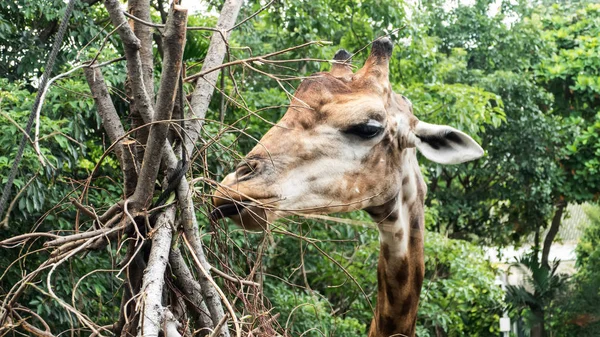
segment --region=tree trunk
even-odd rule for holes
[[[544,240],[541,262],[543,266],[549,267],[549,255],[552,244],[560,228],[561,223],[564,210],[567,204],[562,196],[561,197],[556,207],[556,211],[552,220],[550,228]]]
[[[546,333],[544,323],[544,312],[543,308],[535,308],[537,309],[532,309],[532,312],[535,317],[535,322],[531,329],[530,330],[530,336],[533,337],[546,337]]]

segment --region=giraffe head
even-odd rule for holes
[[[351,55],[342,49],[336,53],[331,71],[314,74],[300,84],[284,117],[264,135],[258,144],[244,159],[233,173],[227,175],[216,191],[213,200],[216,207],[212,214],[213,219],[229,217],[246,229],[264,229],[267,223],[290,214],[319,214],[350,211],[380,206],[398,196],[402,188],[401,178],[403,170],[418,170],[415,154],[415,148],[430,160],[444,164],[456,164],[481,157],[484,151],[471,137],[449,126],[429,124],[418,120],[413,114],[411,102],[403,96],[393,92],[389,80],[389,61],[393,46],[389,39],[383,38],[373,43],[371,52],[363,68],[354,73],[347,62]]]

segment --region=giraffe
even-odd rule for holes
[[[368,337],[414,336],[418,303],[424,276],[424,202],[426,187],[417,162],[416,149],[428,159],[441,164],[455,164],[477,159],[483,155],[483,150],[471,137],[449,126],[431,124],[420,121],[414,116],[411,102],[403,96],[393,92],[389,80],[389,63],[394,44],[387,38],[380,38],[372,44],[370,55],[361,69],[354,73],[347,62],[350,56],[345,50],[337,51],[331,71],[313,74],[300,84],[287,111],[280,121],[269,130],[232,173],[226,176],[215,192],[213,202],[216,208],[210,215],[214,219],[228,217],[244,228],[250,230],[264,230],[271,221],[290,214],[306,214],[344,212],[362,209],[369,213],[378,226],[380,243],[377,271],[378,287],[377,302]]]

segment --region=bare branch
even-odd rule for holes
[[[208,272],[208,271],[201,262],[194,252],[194,251],[185,235],[183,237],[185,243],[191,251],[192,255],[197,267],[199,268],[201,272],[211,285],[221,299],[223,303],[227,308],[231,316],[236,332],[236,337],[241,337],[241,328],[238,321],[232,306],[227,299],[225,295],[217,285]],[[222,316],[221,319],[222,320],[225,316]]]
[[[145,26],[160,29],[162,29],[166,26],[162,24],[157,24],[150,21],[150,19],[146,20],[128,13],[124,12],[123,14],[127,17]],[[204,30],[209,31],[220,32],[220,30],[210,27],[197,26],[193,27],[187,27],[186,30],[193,30],[191,31]]]
[[[144,273],[140,300],[143,301],[141,316],[138,329],[138,336],[147,336],[149,337],[158,336],[163,318],[162,317],[165,310],[162,305],[162,298],[165,274],[169,253],[171,246],[172,230],[174,226],[175,212],[175,207],[171,206],[166,211],[161,213],[158,218],[155,232],[152,241],[152,246],[148,262],[148,266]]]
[[[203,66],[200,72],[196,74],[189,76],[184,79],[186,82],[190,82],[202,77],[206,80],[206,76],[220,69],[231,66],[240,64],[244,64],[253,62],[274,63],[278,61],[273,61],[265,60],[271,57],[283,54],[294,50],[303,48],[312,45],[321,45],[330,44],[330,41],[310,41],[303,44],[281,50],[263,55],[254,57],[247,58],[220,64],[211,68],[206,68]],[[303,59],[297,60],[290,60],[289,62],[301,61]],[[282,62],[288,62],[286,61],[279,61]]]
[[[161,77],[160,89],[159,89],[156,107],[157,114],[154,120],[158,122],[169,120],[172,112],[176,95],[178,84],[178,76],[173,76],[180,74],[181,68],[185,37],[185,29],[187,21],[187,9],[175,5],[170,12],[165,31],[163,40],[166,46]],[[168,123],[158,123],[151,126],[142,166],[135,191],[132,197],[133,201],[138,204],[144,206],[150,202],[154,188],[154,183],[157,177],[160,165],[160,161],[155,159],[162,157],[163,149],[167,143]]]
[[[225,324],[227,322],[228,316],[226,313],[218,323],[214,330],[210,335],[209,337],[214,337],[218,336],[222,328]]]
[[[220,66],[223,62],[227,48],[227,39],[229,35],[229,31],[234,25],[243,2],[243,0],[226,0],[223,6],[217,24],[216,28],[226,33],[220,34],[213,33],[201,72]],[[202,81],[198,81],[192,94],[191,105],[191,112],[192,116],[197,117],[186,124],[186,132],[190,138],[186,145],[187,153],[192,153],[193,146],[199,135],[202,123],[201,120],[205,117],[217,80],[219,73],[214,71],[205,75]]]
[[[93,237],[100,237],[104,235],[109,232],[112,228],[106,227],[99,229],[90,231],[82,232],[77,234],[66,236],[59,237],[54,240],[45,243],[44,246],[49,247],[61,246],[61,245],[72,242]]]
[[[228,30],[229,31],[235,30],[237,28],[253,18],[260,13],[269,7],[275,0],[272,0],[262,7],[257,11],[237,24]]]
[[[28,331],[28,332],[37,337],[55,337],[52,333],[39,329],[23,320],[20,323],[24,330]]]
[[[153,74],[154,66],[153,61],[152,38],[152,29],[146,25],[133,23],[133,30],[135,34],[140,41],[141,45],[139,52],[142,63],[144,83],[146,90],[151,101],[153,101],[154,95],[154,78]],[[129,10],[134,17],[138,17],[142,20],[150,21],[150,0],[128,0]]]
[[[165,337],[181,337],[183,336],[179,333],[178,328],[182,325],[177,320],[174,315],[170,310],[166,309],[165,308],[163,315],[163,323],[162,323],[164,334]]]
[[[184,178],[181,180],[177,189],[177,194],[180,205],[181,215],[181,220],[184,230],[184,232],[190,243],[189,245],[192,255],[196,257],[206,272],[198,274],[198,279],[201,291],[213,322],[219,322],[222,318],[224,313],[219,294],[213,285],[214,281],[210,278],[210,273],[211,267],[206,258],[201,240],[190,188],[188,181]],[[177,165],[177,159],[171,148],[167,147],[170,151],[164,151],[163,159],[171,169]],[[221,332],[223,337],[229,337],[229,331],[225,329]],[[186,143],[190,139],[185,137]]]
[[[210,312],[213,322],[218,322],[224,317],[224,313],[217,289],[215,289],[210,274],[210,267],[205,255],[199,232],[189,185],[186,179],[181,179],[177,192],[181,210],[181,219],[183,224],[185,235],[188,239],[190,248],[193,255],[202,266],[204,270],[199,277],[203,297]],[[185,132],[187,136],[183,139],[187,153],[192,154],[201,129],[202,125],[218,76],[218,72],[214,72],[198,83],[192,95],[191,111],[192,117],[185,125]],[[228,0],[224,3],[216,28],[221,32],[213,34],[202,70],[218,67],[223,61],[226,51],[228,33],[220,33],[233,27],[242,4],[243,0]],[[167,146],[168,150],[164,154],[168,157],[167,165],[172,168],[176,166],[177,160],[172,150]],[[224,337],[229,337],[229,331],[225,328],[220,334]],[[236,326],[238,334],[242,332]]]
[[[247,285],[258,287],[261,285],[255,282],[242,279],[238,279],[227,274],[213,267],[211,270],[216,274],[219,276],[232,282]]]
[[[9,228],[9,218],[12,210],[16,204],[20,197],[26,190],[27,188],[33,181],[39,175],[35,174],[34,176],[29,179],[27,183],[23,186],[15,196],[8,206],[7,211],[4,218],[0,223],[0,227],[7,229]]]
[[[173,273],[175,277],[174,280],[175,285],[186,295],[185,299],[191,303],[190,307],[194,310],[191,312],[196,313],[196,318],[200,329],[209,328],[213,329],[214,323],[209,315],[208,317],[209,311],[202,297],[202,292],[200,284],[196,281],[184,260],[179,249],[175,248],[170,251],[169,262]]]
[[[125,195],[130,195],[134,189],[137,181],[137,174],[135,166],[135,162],[131,151],[126,147],[129,141],[125,139],[120,141],[125,135],[125,132],[115,108],[107,88],[100,68],[87,68],[84,70],[87,81],[96,104],[98,113],[102,119],[103,126],[112,143],[117,142],[115,146],[115,151],[120,162],[124,176]]]
[[[117,31],[123,42],[125,52],[125,56],[127,60],[127,72],[131,81],[131,86],[136,106],[145,121],[151,121],[154,114],[153,105],[149,94],[145,87],[145,83],[142,60],[140,54],[141,42],[135,35],[130,26],[129,26],[121,8],[121,3],[117,0],[105,0],[105,6],[110,16],[112,22],[115,27],[118,27]]]

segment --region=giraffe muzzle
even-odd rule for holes
[[[210,220],[215,221],[223,218],[235,216],[240,214],[246,207],[243,203],[234,202],[233,203],[229,203],[221,205],[215,208],[210,214]]]
[[[209,218],[212,223],[224,218],[229,218],[239,226],[247,230],[257,230],[261,231],[266,229],[268,225],[268,221],[267,210],[262,206],[257,205],[255,202],[249,201],[237,201],[229,199],[225,199],[215,198],[214,200],[217,207],[211,212]]]

